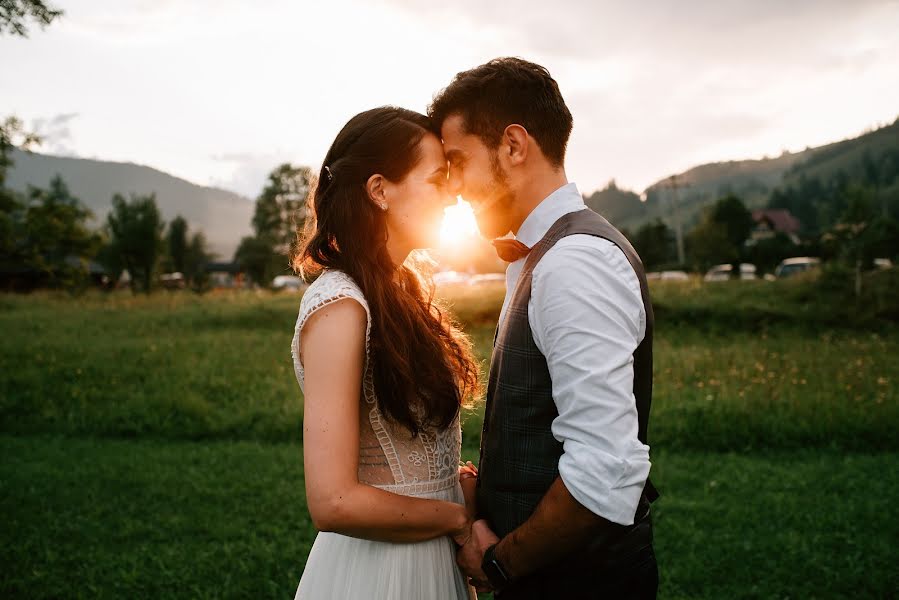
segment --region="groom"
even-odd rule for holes
[[[556,83],[544,67],[516,58],[501,58],[457,75],[447,88],[437,95],[428,111],[440,130],[449,164],[451,193],[460,194],[473,205],[481,234],[495,239],[513,232],[516,237],[494,240],[498,252],[507,262],[506,293],[495,338],[487,394],[477,486],[478,517],[469,542],[458,551],[458,564],[480,589],[491,588],[500,599],[575,598],[655,598],[658,584],[649,505],[657,494],[648,479],[650,467],[646,434],[651,399],[653,315],[641,260],[621,233],[585,205],[574,183],[568,183],[563,163],[573,120]]]

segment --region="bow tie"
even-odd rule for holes
[[[514,262],[528,255],[531,249],[520,241],[513,239],[504,238],[502,239],[496,239],[492,240],[498,256],[505,262]]]

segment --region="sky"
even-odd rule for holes
[[[731,0],[614,2],[553,0],[480,1],[266,0],[75,0],[51,2],[66,14],[44,30],[31,26],[29,39],[0,37],[0,115],[16,114],[46,138],[42,152],[144,164],[203,185],[216,185],[254,198],[261,191],[267,174],[282,161],[317,167],[337,132],[354,113],[388,103],[424,112],[431,98],[457,73],[498,56],[519,56],[546,66],[557,81],[575,120],[566,163],[568,178],[587,194],[615,179],[618,186],[640,191],[657,180],[704,162],[773,156],[854,136],[899,118],[899,0]]]

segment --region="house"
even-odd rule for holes
[[[234,262],[208,262],[205,266],[205,271],[210,275],[210,284],[215,288],[241,288],[246,287],[247,281],[238,263]]]
[[[781,233],[789,237],[794,244],[799,244],[800,241],[798,235],[801,228],[801,222],[787,209],[762,209],[752,211],[752,218],[755,224],[750,236],[751,243],[774,237],[777,233]]]

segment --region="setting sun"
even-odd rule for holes
[[[464,240],[475,237],[478,233],[476,221],[471,206],[458,195],[457,203],[444,209],[445,212],[440,233],[441,242],[443,245],[459,243]]]

